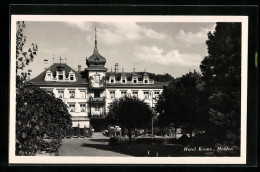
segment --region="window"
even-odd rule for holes
[[[63,80],[63,72],[59,72],[58,78],[59,80]]]
[[[123,78],[122,83],[126,83],[126,80],[124,79]]]
[[[95,111],[100,111],[100,107],[97,105],[93,108],[95,108]]]
[[[111,83],[114,83],[114,79],[111,79]]]
[[[63,80],[63,75],[59,75],[58,79],[59,77],[59,80]]]
[[[95,91],[94,93],[94,97],[100,97],[100,92],[99,91]]]
[[[133,83],[137,83],[137,80],[135,79],[134,78]]]
[[[95,76],[94,74],[94,81],[95,83],[99,83],[100,79],[100,77],[97,73]]]
[[[51,79],[51,74],[48,74],[47,77],[49,79]]]
[[[71,112],[75,112],[75,104],[69,104],[70,113]]]
[[[58,98],[64,98],[64,90],[58,90]]]
[[[110,97],[111,99],[115,98],[115,91],[110,91]]]
[[[74,80],[74,75],[70,75],[70,80]]]
[[[121,96],[124,97],[126,96],[126,91],[121,91]]]
[[[148,83],[148,80],[145,80],[145,83]]]
[[[158,92],[160,91],[155,91],[154,93],[154,97],[157,98],[158,98],[160,93]]]
[[[133,91],[132,93],[134,98],[138,98],[138,92],[137,91]]]
[[[86,112],[86,105],[84,104],[80,104],[80,111],[82,112]]]
[[[70,92],[69,90],[70,98],[75,98],[75,91],[74,90],[70,90]]]
[[[147,99],[149,98],[149,92],[148,91],[144,91],[144,98]]]
[[[83,90],[81,90],[80,93],[79,97],[80,96],[79,98],[86,98],[86,92]]]

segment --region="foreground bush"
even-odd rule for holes
[[[178,140],[174,138],[134,138],[133,140],[132,138],[132,143],[135,144],[158,144],[162,145],[169,144],[181,144],[181,140]],[[112,137],[111,139],[110,137],[109,144],[111,145],[126,144],[130,143],[128,141],[128,138],[120,137]]]
[[[16,99],[16,155],[34,155],[38,151],[40,151],[44,149],[48,152],[56,152],[61,145],[62,137],[68,132],[67,129],[70,129],[72,124],[71,116],[68,112],[67,106],[61,100],[56,98],[55,96],[40,88],[32,85],[28,85],[24,84],[21,78],[17,76],[16,86],[17,90]],[[51,139],[46,142],[43,138],[44,136],[48,136]]]

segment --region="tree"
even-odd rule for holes
[[[33,43],[32,42],[32,46],[29,49],[25,51],[24,48],[25,43],[26,45],[26,37],[24,34],[24,30],[26,27],[24,21],[18,21],[17,23],[16,42],[16,72],[17,74],[18,70],[23,70],[25,66],[32,62],[35,57],[37,54],[38,48],[37,44]],[[31,70],[29,68],[28,72],[22,72],[21,74],[24,79],[27,79],[30,74]]]
[[[230,144],[234,144],[237,140],[237,144],[239,144],[240,136],[240,119],[241,117],[240,112],[241,104],[240,106],[241,98],[241,23],[217,23],[214,33],[208,32],[208,39],[206,43],[208,47],[208,53],[209,55],[205,57],[201,63],[200,67],[202,72],[202,78],[205,83],[205,94],[207,95],[208,103],[208,111],[210,115],[210,120],[212,124],[212,132],[216,137],[218,142],[223,143],[227,142]]]
[[[180,127],[190,133],[190,137],[192,140],[192,134],[195,129],[204,129],[207,123],[206,117],[205,113],[201,113],[200,106],[200,97],[202,89],[203,83],[201,79],[201,75],[194,70],[194,72],[190,72],[177,79],[170,83],[168,87],[164,89],[163,94],[160,96],[157,104],[155,110],[159,113],[158,122],[163,126],[173,123],[175,127],[175,132],[177,127]]]
[[[152,118],[152,110],[149,106],[149,105],[142,101],[136,98],[126,97],[118,99],[117,99],[113,101],[110,108],[109,109],[108,115],[106,117],[107,121],[112,124],[120,125],[124,127],[128,130],[129,138],[129,143],[131,143],[132,133],[132,131],[136,128],[147,127],[150,122]]]
[[[61,145],[62,137],[66,135],[67,130],[71,129],[71,116],[68,112],[67,106],[63,103],[61,99],[57,99],[54,95],[38,87],[32,85],[24,84],[21,78],[17,77],[16,113],[16,155],[32,155],[38,151],[47,148],[49,152],[56,152]],[[50,142],[46,142],[43,138],[46,134],[49,136],[51,140]]]
[[[37,44],[32,44],[32,47],[28,49],[28,51],[23,50],[26,43],[26,38],[24,34],[25,23],[21,21],[17,22],[16,45],[16,155],[34,155],[36,151],[40,151],[43,149],[49,149],[46,151],[52,152],[56,152],[61,144],[61,138],[66,134],[67,130],[71,128],[71,117],[69,113],[66,105],[61,100],[56,98],[52,93],[48,93],[47,91],[33,85],[28,84],[25,80],[30,76],[30,70],[27,72],[21,72],[24,70],[25,66],[32,62],[36,55],[38,50]],[[48,135],[52,141],[48,142],[43,140],[44,135]]]

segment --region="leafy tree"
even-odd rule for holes
[[[208,112],[210,113],[210,117],[212,132],[216,137],[218,142],[223,143],[234,144],[236,140],[239,145],[240,135],[240,122],[241,114],[240,116],[241,98],[241,23],[217,23],[214,33],[208,32],[208,39],[206,43],[208,47],[208,53],[209,55],[205,57],[201,63],[200,67],[202,72],[202,78],[205,83],[205,93],[208,99]]]
[[[147,127],[151,120],[152,116],[152,111],[150,107],[145,102],[140,100],[136,98],[126,97],[118,99],[117,99],[113,101],[112,106],[108,109],[110,109],[106,118],[109,123],[123,126],[124,127],[128,130],[129,138],[129,143],[131,143],[132,133],[132,131],[136,128]]]
[[[32,44],[32,47],[27,50],[29,51],[24,51],[23,48],[26,42],[26,38],[24,34],[25,23],[21,21],[17,22],[16,45],[16,155],[34,155],[36,151],[40,151],[46,149],[50,152],[54,152],[58,150],[58,149],[61,144],[61,138],[66,134],[67,130],[71,128],[71,117],[69,113],[66,105],[61,100],[56,98],[53,94],[47,92],[47,91],[33,85],[28,84],[24,81],[30,76],[30,70],[27,72],[22,72],[27,64],[33,61],[37,53],[38,49],[36,44]],[[47,142],[43,139],[44,135],[48,135],[52,141]]]
[[[20,68],[20,70],[22,70],[24,69],[26,65],[33,61],[33,60],[37,54],[38,48],[37,44],[33,43],[32,42],[32,46],[29,49],[25,51],[24,48],[25,43],[26,45],[26,37],[24,34],[24,30],[26,27],[24,21],[18,21],[17,23],[16,42],[16,74]],[[24,79],[28,79],[28,78],[30,75],[31,70],[29,68],[28,72],[21,72],[21,76],[22,75]]]
[[[61,145],[62,137],[66,135],[66,131],[71,128],[71,117],[68,111],[67,106],[63,103],[61,99],[57,99],[54,95],[38,87],[32,85],[24,84],[22,79],[17,75],[17,79],[16,112],[16,155],[32,155],[41,150],[48,148],[50,152],[56,152]],[[44,135],[48,135],[52,141],[48,142],[43,140]]]
[[[175,127],[175,132],[178,126],[190,133],[190,137],[192,140],[192,132],[196,129],[204,129],[207,123],[207,117],[205,113],[201,113],[200,106],[200,97],[202,90],[203,83],[201,79],[201,75],[194,70],[194,72],[190,72],[177,79],[170,83],[168,87],[164,89],[163,94],[160,96],[157,104],[155,110],[160,114],[158,118],[158,122],[161,126],[165,126],[173,123]]]

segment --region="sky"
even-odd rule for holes
[[[83,69],[86,68],[86,58],[92,55],[94,49],[95,33],[95,26],[97,30],[97,44],[99,53],[106,58],[106,67],[110,72],[112,66],[113,70],[115,63],[119,63],[119,70],[123,68],[125,72],[131,72],[134,70],[140,72],[145,70],[152,73],[159,74],[169,73],[174,77],[179,77],[190,71],[196,70],[200,71],[199,66],[204,57],[208,55],[206,46],[207,34],[210,31],[214,31],[216,24],[207,22],[196,23],[158,22],[101,22],[65,21],[26,21],[26,28],[24,33],[27,38],[27,43],[24,48],[28,47],[33,43],[37,43],[39,51],[34,61],[29,64],[28,68],[32,69],[31,78],[33,78],[40,74],[45,69],[44,58],[49,61],[48,67],[53,63],[53,57],[56,64],[61,56],[63,62],[65,62],[74,69],[77,70],[78,65],[81,65]]]

